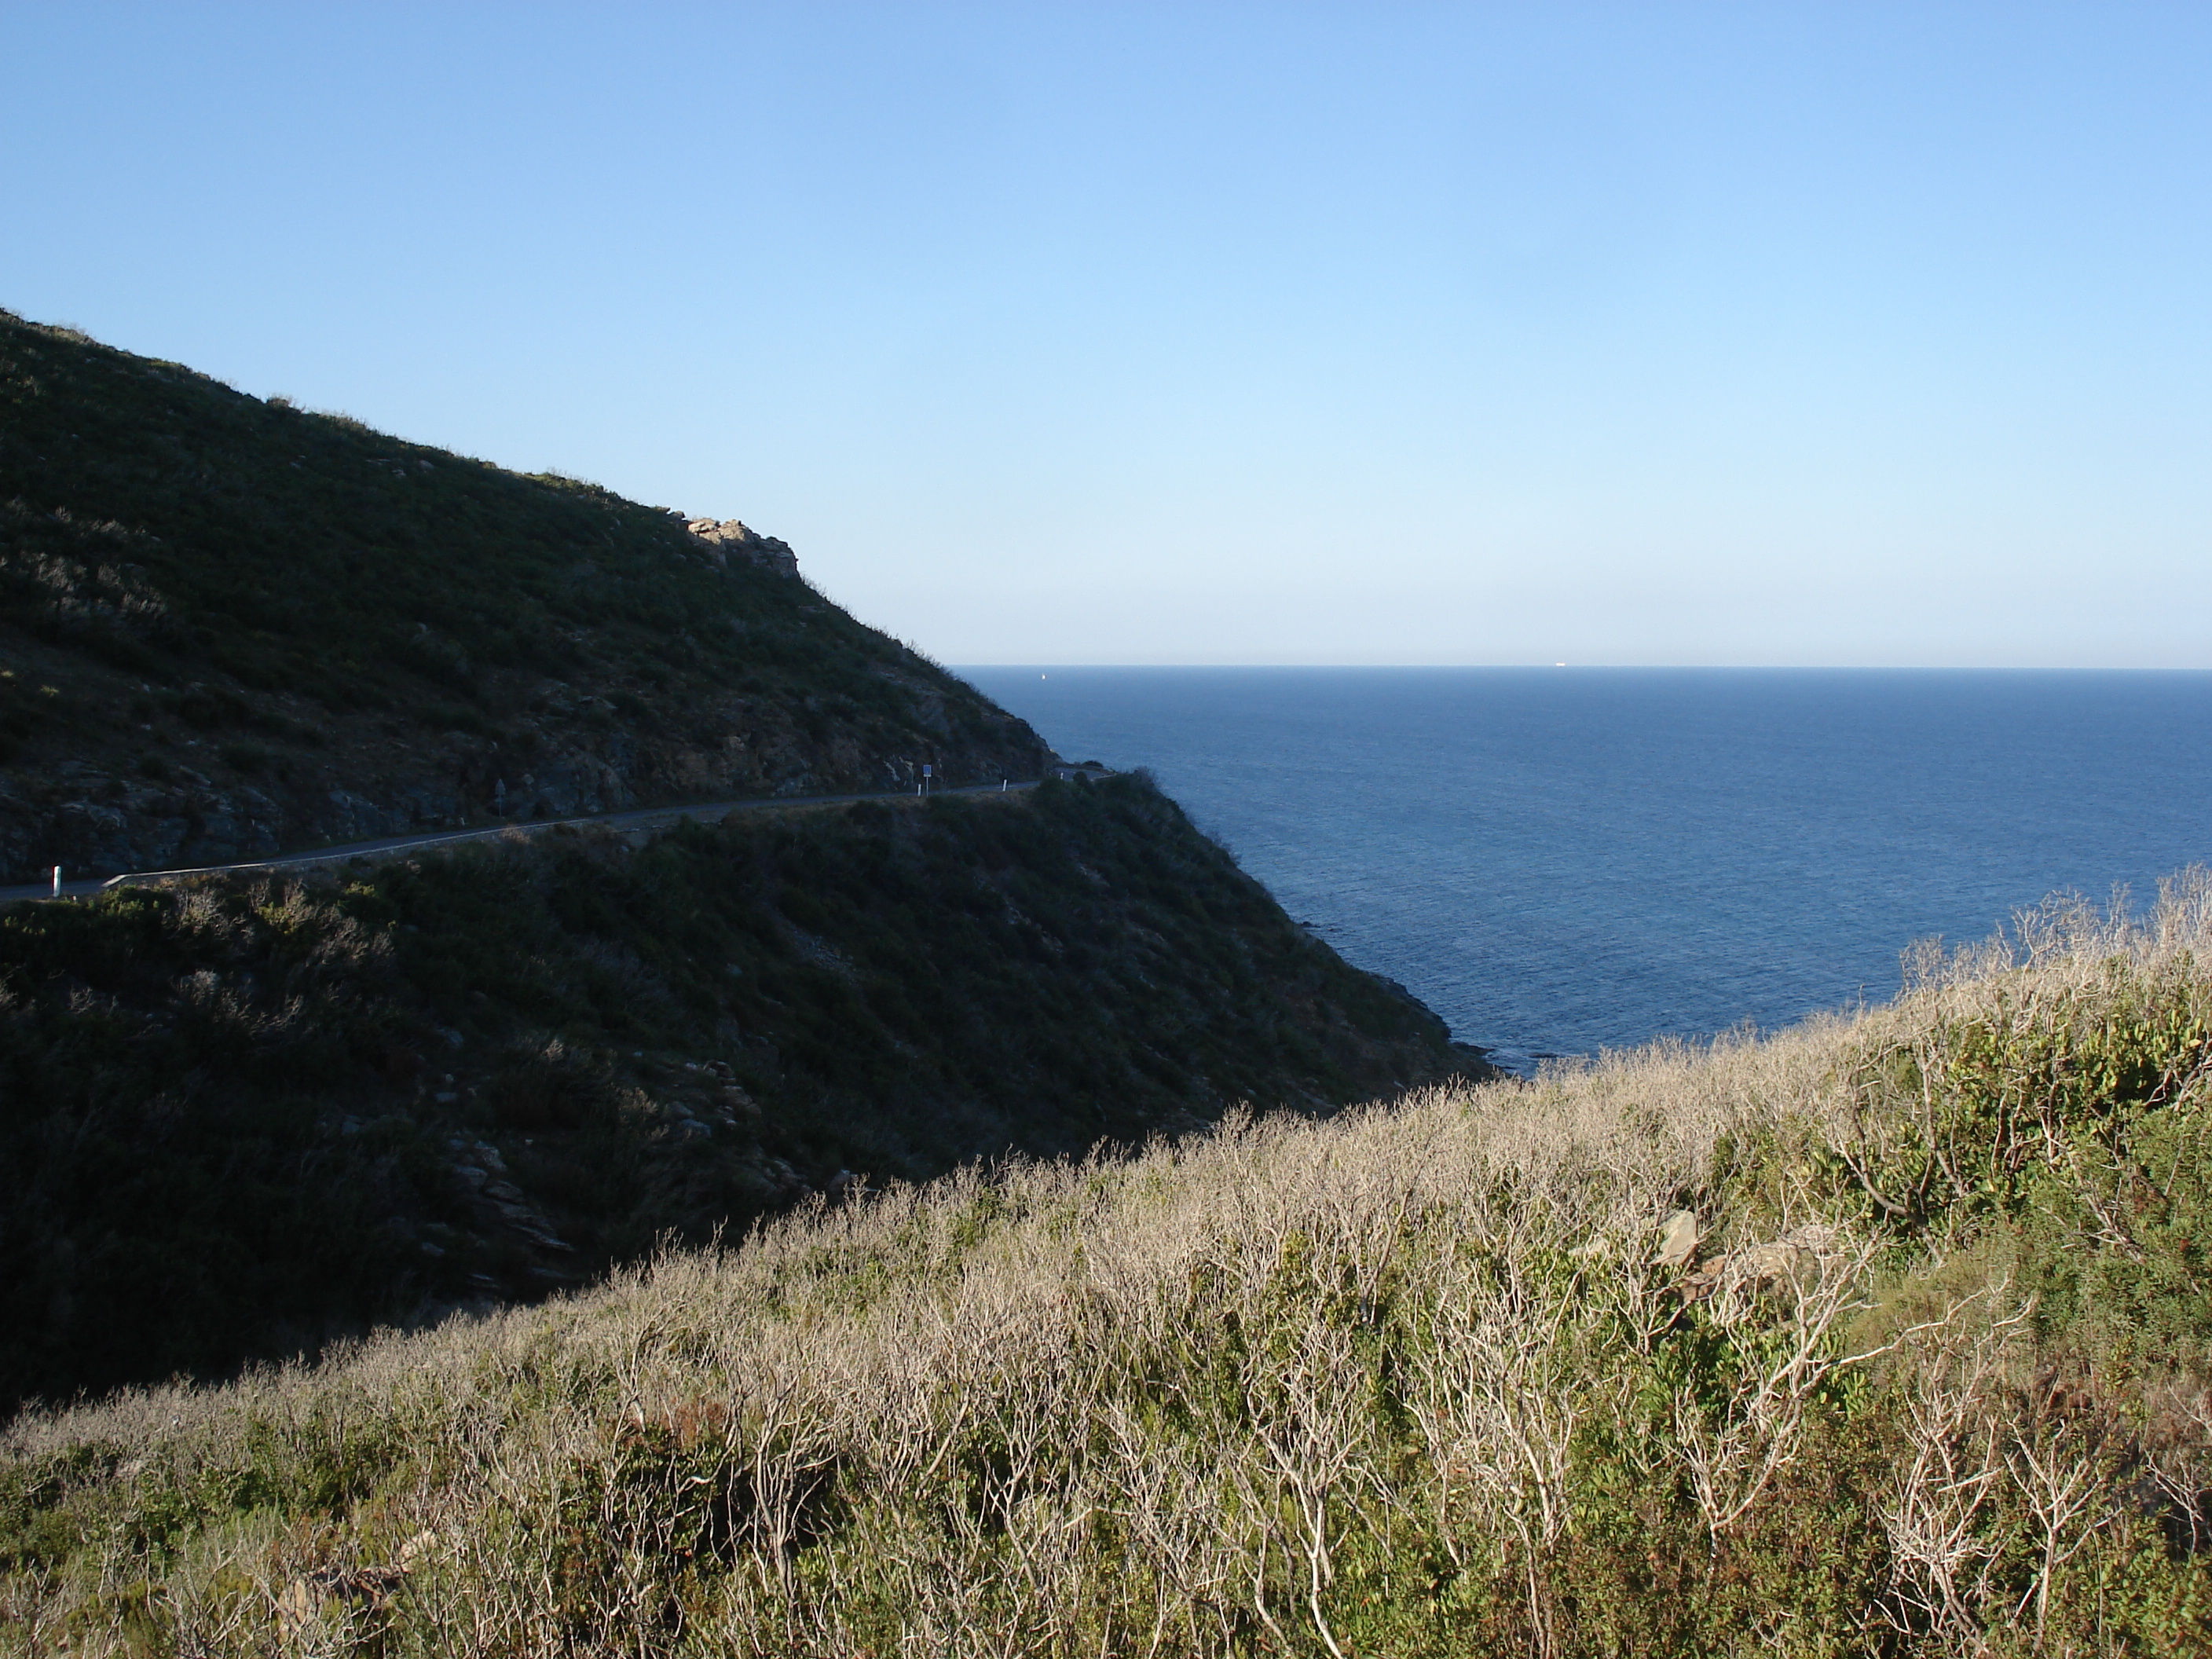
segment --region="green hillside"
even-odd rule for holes
[[[179,365],[137,356],[0,311],[0,883],[30,880],[56,862],[86,874],[219,861],[428,828],[683,801],[901,787],[928,763],[955,783],[1038,775],[1050,756],[1034,732],[933,664],[847,616],[789,572],[789,550],[730,523],[696,536],[677,514],[563,477],[527,477],[237,391]]]
[[[0,1606],[20,1649],[82,1654],[877,1655],[1687,1656],[2196,1656],[2212,1650],[2212,886],[2199,872],[2142,927],[2056,909],[2012,948],[1932,963],[1897,1005],[1759,1040],[1624,1055],[1530,1084],[1456,1087],[1330,1121],[1242,1123],[1128,1160],[1023,1165],[788,1217],[736,1249],[673,1252],[599,1290],[208,1389],[170,1388],[15,1423],[0,1471]]]

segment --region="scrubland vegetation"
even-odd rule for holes
[[[1037,776],[1049,756],[1036,734],[945,670],[831,605],[803,580],[714,552],[687,532],[684,515],[556,474],[526,475],[373,430],[358,421],[252,397],[179,364],[136,356],[0,311],[0,884],[33,879],[56,861],[84,873],[224,862],[307,843],[341,842],[505,817],[554,817],[666,802],[894,787],[914,781],[923,762],[957,783]]]
[[[849,1176],[921,1178],[1011,1150],[1048,1155],[1199,1127],[1238,1100],[1315,1109],[1363,1099],[1465,1065],[1434,1015],[1314,939],[1145,779],[1128,776],[1011,795],[735,816],[629,845],[616,836],[564,832],[306,875],[247,873],[8,910],[0,923],[0,1407],[311,1350],[331,1335],[587,1280],[669,1237],[700,1243]]]
[[[1123,1160],[1021,1164],[807,1209],[724,1249],[673,1251],[595,1290],[205,1389],[164,1388],[16,1421],[0,1479],[0,1613],[19,1648],[69,1653],[1686,1655],[2198,1653],[2212,1640],[2212,1312],[2205,1303],[2208,1079],[2212,1060],[2212,884],[2196,875],[2140,922],[2058,906],[2025,920],[2011,945],[1924,960],[1895,1005],[1705,1049],[1662,1048],[1522,1083],[1438,1089],[1329,1121],[1247,1120]]]
[[[558,474],[525,475],[374,430],[356,420],[246,395],[183,365],[139,356],[0,312],[0,402],[9,440],[0,450],[0,594],[21,635],[175,688],[156,693],[157,712],[177,711],[192,730],[255,729],[255,693],[299,693],[331,715],[358,708],[394,713],[429,731],[497,721],[498,677],[509,669],[627,686],[643,708],[675,720],[702,688],[813,699],[817,723],[854,730],[876,714],[898,719],[917,688],[957,702],[959,718],[986,720],[999,712],[950,676],[787,580],[711,568],[685,536],[683,516]]]

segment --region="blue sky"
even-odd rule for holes
[[[575,472],[641,498],[781,534],[826,592],[947,661],[2212,665],[2212,9],[2199,5],[929,5],[0,6],[0,306],[507,465]]]

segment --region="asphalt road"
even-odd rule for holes
[[[380,857],[420,848],[490,839],[509,834],[535,835],[557,827],[592,825],[621,830],[650,830],[669,827],[686,819],[710,823],[736,811],[915,799],[905,791],[798,797],[756,798],[716,803],[647,809],[574,817],[504,823],[462,830],[436,831],[326,848],[228,864],[182,869],[137,872],[86,880],[64,880],[59,891],[61,896],[82,896],[110,887],[228,872],[270,870]],[[0,888],[0,903],[51,898],[56,895],[52,882]],[[1033,789],[1034,781],[1003,786],[987,785],[932,791],[932,794],[994,794]]]

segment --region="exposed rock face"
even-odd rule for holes
[[[1660,1248],[1654,1260],[1656,1264],[1666,1268],[1678,1270],[1685,1267],[1695,1259],[1701,1242],[1701,1235],[1698,1217],[1692,1210],[1679,1210],[1668,1215],[1663,1222]]]
[[[213,778],[187,766],[173,767],[167,780],[156,784],[83,763],[66,763],[47,778],[0,771],[0,882],[30,879],[58,863],[72,877],[231,862],[267,857],[306,843],[367,841],[464,824],[471,816],[459,791],[416,780],[391,779],[378,800],[303,778],[293,782],[265,778],[259,787]],[[210,757],[210,769],[224,769]]]
[[[738,559],[784,575],[795,576],[799,574],[793,550],[779,538],[762,537],[738,520],[690,520],[685,527],[718,568],[725,567],[731,559]]]

